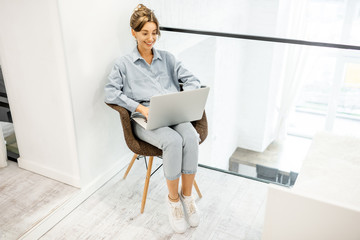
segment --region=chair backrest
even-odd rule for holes
[[[113,104],[105,103],[110,107],[119,112],[122,125],[123,128],[123,132],[126,143],[130,150],[137,154],[141,155],[150,156],[161,156],[163,151],[150,144],[139,139],[133,134],[132,129],[130,116],[130,112],[126,109],[120,106]],[[205,140],[208,134],[208,127],[206,115],[205,110],[202,117],[200,120],[194,121],[192,123],[194,127],[199,134],[201,139],[200,144]]]

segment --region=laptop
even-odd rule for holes
[[[153,96],[150,100],[149,113],[147,122],[145,118],[137,117],[132,118],[146,130],[151,130],[162,127],[170,126],[185,122],[195,121],[201,119],[203,114],[210,88],[208,87],[202,87],[198,89],[184,91],[162,95],[157,96]]]

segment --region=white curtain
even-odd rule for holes
[[[306,57],[309,47],[301,45],[297,45],[289,44],[286,48],[283,64],[282,81],[280,95],[281,93],[280,101],[278,104],[278,119],[276,125],[276,140],[283,140],[286,136],[289,116],[295,103],[295,101],[302,84],[302,80],[305,73],[305,69]],[[287,37],[294,39],[304,39],[306,28],[306,21],[305,21],[307,5],[308,0],[296,0],[292,1],[279,1],[285,4],[290,4],[288,7],[289,11],[288,18],[288,32]]]

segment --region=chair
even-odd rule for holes
[[[146,157],[149,156],[149,163],[148,163],[146,176],[143,194],[141,208],[141,213],[145,212],[144,211],[147,195],[150,177],[151,177],[153,173],[157,171],[162,165],[152,173],[151,172],[153,160],[154,156],[162,156],[162,151],[156,147],[146,142],[139,139],[133,134],[131,125],[130,112],[126,109],[120,106],[113,104],[105,103],[110,107],[119,112],[123,130],[124,137],[127,145],[132,152],[134,152],[134,155],[123,177],[125,179],[129,172],[132,167],[135,160],[142,156],[145,158],[145,164],[146,162]],[[192,122],[194,127],[200,136],[200,145],[206,138],[208,133],[207,128],[207,120],[205,110],[202,117],[200,120]],[[194,186],[200,198],[202,197],[201,193],[195,180],[194,181]]]

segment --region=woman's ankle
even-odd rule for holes
[[[178,202],[180,199],[180,197],[178,193],[177,196],[170,196],[170,194],[168,194],[168,199],[172,202]]]
[[[186,192],[185,190],[185,194],[183,190],[182,189],[180,195],[181,193],[182,197],[190,197],[192,195],[191,191],[189,192],[190,191]]]

